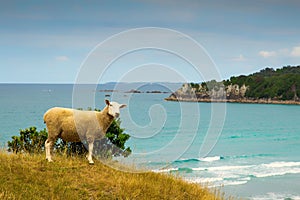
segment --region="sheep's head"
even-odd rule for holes
[[[110,102],[109,100],[105,100],[106,104],[108,107],[108,114],[114,117],[114,118],[118,118],[120,114],[120,108],[123,108],[127,106],[124,104],[120,104],[116,102]]]

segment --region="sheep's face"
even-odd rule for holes
[[[106,99],[106,103],[108,107],[108,114],[114,117],[114,118],[118,118],[120,114],[120,108],[123,108],[127,106],[124,104],[120,104],[116,102],[110,102],[107,100]]]

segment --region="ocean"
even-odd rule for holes
[[[251,199],[300,199],[300,105],[277,105],[255,104],[223,103],[170,102],[163,99],[169,96],[171,91],[175,90],[181,84],[166,84],[162,83],[154,84],[138,83],[140,84],[124,84],[115,91],[102,91],[114,89],[115,84],[101,85],[95,88],[87,87],[80,97],[93,97],[94,105],[83,103],[82,105],[103,109],[105,98],[122,103],[128,104],[126,108],[121,110],[121,125],[131,136],[127,144],[133,151],[129,157],[124,159],[119,158],[120,162],[131,163],[141,169],[151,170],[160,173],[170,173],[181,177],[187,181],[221,189],[225,194]],[[39,129],[45,128],[43,121],[43,115],[46,110],[55,106],[74,107],[73,85],[63,84],[0,84],[0,146],[5,147],[11,136],[19,134],[19,129],[35,126]],[[143,93],[125,93],[131,89],[137,89]],[[163,93],[152,92],[159,90]]]

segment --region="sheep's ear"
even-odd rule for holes
[[[105,101],[106,105],[108,105],[109,107],[110,103],[109,100],[106,99]]]
[[[127,106],[126,104],[121,104],[119,108],[123,108]]]

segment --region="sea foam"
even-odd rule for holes
[[[254,200],[300,200],[300,196],[298,195],[289,194],[275,193],[268,193],[264,195],[257,195],[252,197],[251,199]]]
[[[204,183],[211,187],[233,185],[239,185],[248,183],[251,179],[256,178],[262,178],[276,176],[282,176],[288,174],[300,174],[300,162],[292,162],[276,161],[278,162],[265,163],[253,165],[231,165],[207,166],[201,166],[202,164],[198,167],[172,167],[164,169],[156,170],[152,171],[157,172],[164,173],[169,172],[171,173],[176,171],[177,172],[185,174],[184,176],[190,175],[183,178],[189,182],[202,184]],[[220,162],[215,164],[221,164]]]
[[[199,158],[200,161],[205,162],[210,162],[217,161],[223,159],[223,157],[221,156],[212,156],[214,157],[209,157]]]
[[[195,158],[182,158],[175,161],[175,163],[188,162],[212,162],[217,161],[225,158],[222,156],[213,156],[211,157]]]

